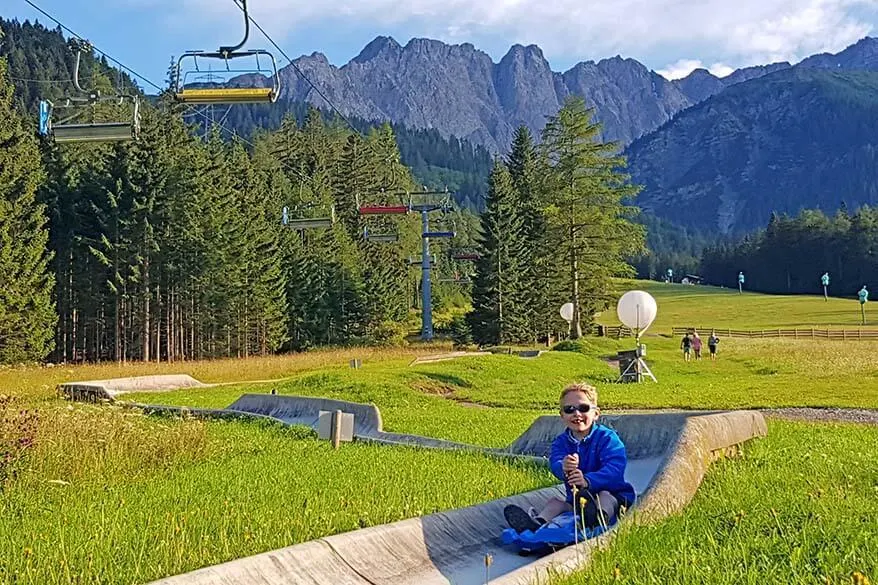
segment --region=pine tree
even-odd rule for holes
[[[490,176],[486,209],[481,218],[481,233],[478,239],[481,250],[481,257],[477,262],[472,291],[473,310],[467,315],[474,340],[480,345],[526,342],[530,337],[524,296],[522,289],[525,267],[522,260],[524,256],[522,241],[523,225],[516,205],[517,199],[510,175],[505,166],[497,160]]]
[[[525,126],[520,126],[514,135],[511,150],[506,162],[517,197],[517,207],[522,218],[522,234],[523,252],[522,261],[524,266],[522,291],[527,312],[528,324],[533,342],[539,337],[549,335],[551,319],[548,317],[556,312],[552,301],[550,277],[551,272],[547,269],[551,262],[552,251],[546,244],[546,229],[543,205],[540,194],[538,181],[539,169],[538,154],[529,129]]]
[[[628,177],[618,170],[624,165],[624,157],[615,155],[617,144],[599,142],[600,124],[592,121],[594,109],[587,109],[583,98],[570,97],[558,114],[550,119],[543,133],[544,155],[550,167],[546,177],[547,229],[555,253],[566,261],[567,291],[574,308],[571,337],[582,337],[582,320],[590,322],[594,312],[602,310],[613,297],[612,276],[633,275],[633,270],[625,260],[643,249],[643,227],[628,221],[636,209],[625,204],[626,200],[637,194],[638,188],[628,183]]]
[[[45,207],[36,201],[36,190],[44,179],[36,142],[26,130],[22,120],[13,108],[13,89],[7,78],[7,64],[5,58],[0,58],[0,361],[5,363],[43,359],[52,350],[54,329],[57,319],[52,301],[53,277],[48,267],[52,257],[47,251],[49,233],[46,224]]]

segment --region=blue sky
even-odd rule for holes
[[[538,44],[554,70],[562,72],[582,60],[597,60],[619,54],[636,59],[667,77],[681,77],[699,65],[721,75],[739,67],[784,60],[795,62],[820,51],[838,52],[864,36],[878,34],[878,0],[600,0],[406,0],[339,0],[323,3],[306,0],[248,0],[253,16],[292,58],[319,51],[338,67],[346,63],[377,35],[390,35],[403,45],[413,37],[429,37],[449,43],[470,42],[498,62],[513,43]],[[214,49],[221,44],[236,43],[241,36],[242,16],[232,0],[32,0],[64,24],[134,70],[161,86],[172,55],[191,49]],[[3,0],[0,16],[53,24],[22,0]],[[248,46],[270,48],[258,32],[254,31]]]

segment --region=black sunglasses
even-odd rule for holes
[[[587,413],[591,410],[592,406],[587,403],[583,403],[578,405],[566,405],[562,407],[562,412],[566,414],[572,414],[577,411],[583,414]]]

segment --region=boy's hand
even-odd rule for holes
[[[576,469],[568,474],[567,475],[567,482],[571,487],[575,486],[581,489],[586,489],[587,486],[586,481],[582,472],[580,469]]]
[[[572,472],[578,468],[579,461],[578,454],[568,454],[564,459],[562,465],[562,469],[567,476]]]

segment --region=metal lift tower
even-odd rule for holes
[[[432,340],[433,336],[432,311],[431,270],[432,265],[429,246],[430,238],[452,238],[456,235],[454,231],[439,231],[431,232],[429,226],[429,212],[440,211],[445,215],[452,210],[450,194],[446,192],[423,192],[418,195],[435,196],[442,196],[440,200],[416,204],[410,203],[410,210],[421,213],[422,233],[422,330],[421,339],[427,341]]]
[[[451,197],[449,191],[424,191],[420,192],[400,194],[409,196],[408,204],[401,205],[379,205],[359,206],[359,214],[367,215],[406,214],[410,212],[417,212],[421,214],[422,232],[422,254],[421,258],[422,276],[422,326],[421,339],[425,341],[433,340],[431,273],[432,262],[429,247],[429,238],[452,238],[456,235],[454,231],[439,231],[431,232],[429,226],[429,212],[439,211],[446,215],[452,210]],[[423,203],[413,203],[413,194],[426,199]]]

